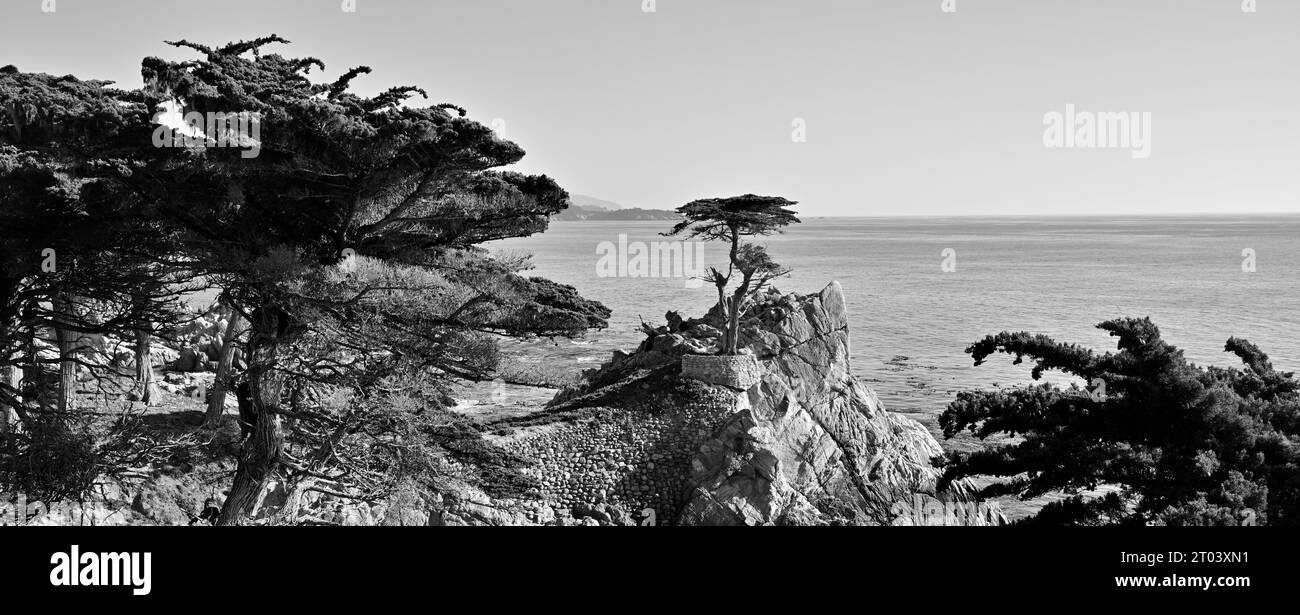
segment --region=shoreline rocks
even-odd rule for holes
[[[616,352],[609,362],[585,374],[584,383],[560,391],[544,411],[487,425],[509,435],[493,443],[534,463],[528,471],[542,485],[527,496],[557,512],[556,516],[527,514],[516,504],[490,504],[455,493],[441,518],[492,524],[511,520],[559,524],[566,515],[583,523],[615,524],[613,514],[581,514],[608,505],[668,525],[887,525],[912,523],[907,507],[971,503],[969,484],[962,483],[943,493],[936,490],[940,473],[929,461],[944,451],[921,423],[887,411],[876,396],[851,375],[847,311],[841,286],[834,282],[812,295],[782,294],[772,288],[759,299],[740,329],[741,356],[719,357],[702,353],[715,346],[722,319],[715,309],[703,318],[684,320],[670,312],[667,327],[645,327],[648,337],[634,353]],[[971,515],[958,519],[961,524],[987,524]]]

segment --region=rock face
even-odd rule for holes
[[[839,283],[832,283],[818,294],[804,297],[771,295],[760,306],[758,326],[744,328],[741,342],[766,367],[763,379],[740,395],[740,408],[692,460],[692,480],[698,489],[681,514],[682,524],[893,524],[903,510],[915,506],[914,494],[960,500],[959,494],[936,494],[937,473],[928,460],[943,453],[940,445],[919,422],[885,411],[878,398],[850,374],[848,322],[843,293]]]
[[[1001,520],[995,509],[984,515],[968,514],[970,486],[962,482],[943,494],[936,491],[939,473],[929,462],[943,449],[920,423],[886,411],[875,395],[850,374],[848,320],[842,288],[834,282],[813,296],[784,295],[772,289],[761,298],[740,330],[741,357],[714,357],[723,323],[716,309],[701,319],[684,320],[670,312],[667,327],[645,328],[648,337],[634,353],[615,352],[610,362],[586,374],[584,384],[561,391],[544,411],[486,425],[486,430],[504,433],[493,444],[533,463],[529,473],[541,486],[515,500],[495,500],[474,492],[445,493],[429,516],[430,524],[616,524],[611,510],[626,511],[634,522],[676,525],[901,525],[943,519],[943,523],[984,524]],[[938,514],[960,506],[959,515]]]

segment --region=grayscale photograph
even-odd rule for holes
[[[1059,586],[1137,593],[1246,595],[1261,565],[1297,544],[1262,528],[1300,525],[1300,84],[1300,3],[1289,0],[397,0],[179,1],[6,0],[0,8],[0,527],[0,541],[32,540],[34,584],[77,595],[146,596],[200,581],[163,575],[226,568],[219,560],[166,554],[174,541],[251,550],[258,542],[310,541],[301,526],[365,526],[333,540],[359,560],[388,543],[490,545],[503,530],[432,530],[428,527],[580,526],[639,529],[527,530],[557,551],[601,548],[616,535],[645,545],[753,543],[755,534],[689,536],[688,526],[866,528],[777,531],[775,541],[853,544],[856,551],[988,551],[995,535],[1010,569],[1035,569],[1046,531],[1073,545],[1079,572]],[[174,526],[179,535],[117,533],[104,526]],[[212,535],[209,526],[267,526]]]

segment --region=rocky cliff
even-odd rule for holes
[[[742,359],[714,357],[722,321],[716,311],[698,319],[683,320],[670,312],[667,326],[647,330],[647,338],[635,353],[616,352],[611,361],[587,374],[584,384],[562,391],[545,411],[487,426],[499,434],[494,443],[533,462],[530,472],[540,486],[517,501],[495,501],[472,489],[440,497],[431,518],[434,524],[515,523],[647,523],[691,525],[881,525],[926,522],[981,524],[1002,522],[999,512],[968,502],[969,486],[962,483],[943,493],[935,490],[939,474],[929,461],[943,449],[920,423],[886,411],[876,396],[850,373],[848,320],[842,288],[834,282],[819,293],[805,296],[768,291],[741,329]],[[951,515],[954,505],[971,513]],[[933,516],[947,510],[946,521]]]
[[[764,367],[762,379],[739,396],[738,410],[714,436],[700,448],[692,462],[692,481],[697,491],[681,514],[682,524],[894,524],[901,506],[914,507],[916,493],[928,499],[963,500],[968,490],[943,494],[935,492],[938,474],[928,460],[943,453],[938,442],[918,422],[886,411],[874,393],[865,387],[850,373],[850,342],[844,296],[838,283],[832,283],[816,295],[803,296],[771,294],[760,305],[757,321],[744,328],[741,343]]]

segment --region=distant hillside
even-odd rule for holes
[[[570,201],[574,206],[578,206],[586,210],[604,211],[624,209],[623,205],[613,202],[579,194],[574,194],[570,196]]]
[[[553,217],[554,220],[571,221],[634,220],[677,220],[681,217],[675,211],[634,208],[626,208],[617,203],[583,195],[574,194],[570,198],[571,204],[569,208]]]

